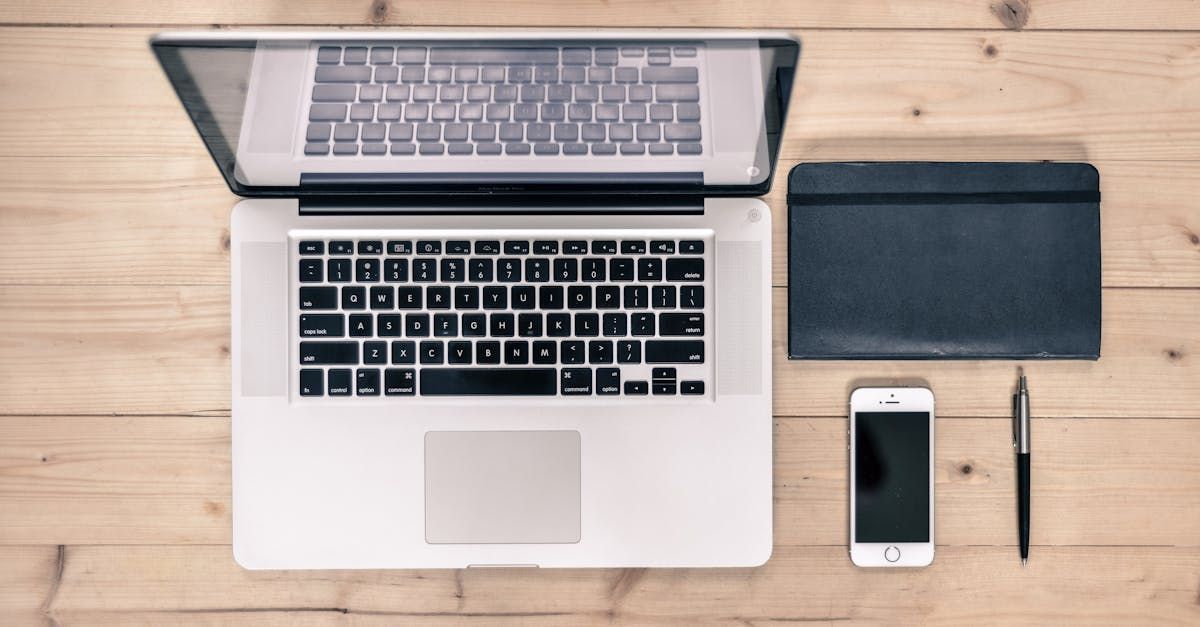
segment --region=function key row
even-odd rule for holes
[[[590,243],[584,240],[568,240],[560,243],[554,240],[510,240],[502,242],[498,240],[478,240],[473,242],[465,240],[417,240],[415,244],[412,240],[398,241],[367,240],[356,242],[347,240],[329,241],[328,250],[330,255],[348,255],[356,253],[362,255],[408,255],[414,252],[419,255],[462,255],[469,254],[484,255],[526,255],[530,254],[547,255],[563,254],[568,255],[600,254],[649,254],[653,255],[672,254],[698,255],[704,253],[704,240],[684,240],[677,242],[673,240],[595,240]],[[324,255],[326,250],[326,242],[318,240],[306,240],[299,243],[299,254],[304,255]]]

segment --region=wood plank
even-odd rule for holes
[[[7,190],[0,202],[0,230],[8,234],[8,244],[0,249],[0,284],[89,285],[228,284],[228,212],[237,199],[226,189],[206,155],[192,157],[95,159],[84,157],[27,160],[0,156],[0,188]],[[1103,201],[1102,214],[1103,285],[1113,287],[1200,287],[1200,243],[1192,241],[1200,231],[1200,208],[1193,199],[1200,182],[1200,162],[1114,162],[1100,162]],[[795,162],[784,162],[768,203],[772,206],[774,225],[774,286],[786,286],[786,173]],[[47,255],[46,242],[52,242],[62,254]],[[38,259],[37,269],[31,272],[28,261]],[[73,173],[64,179],[63,170]]]
[[[177,544],[230,542],[230,419],[169,416],[123,417],[55,416],[6,416],[0,419],[0,506],[0,544],[43,544],[148,543]]]
[[[7,357],[0,366],[0,406],[6,414],[104,414],[223,413],[229,410],[229,299],[225,286],[113,286],[0,286],[0,318],[19,331],[0,341],[0,349]],[[1034,386],[1034,411],[1038,416],[1145,417],[1200,417],[1200,359],[1200,290],[1108,289],[1104,291],[1103,357],[1098,361],[1029,361],[1024,364]],[[1004,416],[1009,412],[1008,395],[1016,374],[1012,361],[853,362],[786,361],[785,289],[775,288],[775,413],[786,416],[842,416],[851,387],[868,376],[886,382],[924,376],[937,394],[939,413],[945,416]]]
[[[1013,32],[808,31],[783,154],[789,160],[890,159],[929,160],[1193,160],[1200,147],[1200,33]],[[123,28],[0,28],[0,81],[23,89],[0,91],[0,155],[28,158],[32,156],[194,156],[202,153],[194,132],[145,45],[151,29]]]
[[[43,610],[46,602],[56,593],[61,574],[60,564],[61,548],[56,546],[0,546],[0,601],[0,616],[6,624],[34,625],[47,623]]]
[[[1200,564],[1200,548],[1060,547],[1041,550],[1023,570],[1010,547],[953,547],[939,551],[933,565],[927,569],[865,570],[851,566],[844,547],[779,547],[766,566],[756,569],[673,569],[583,570],[487,569],[423,571],[328,571],[256,572],[239,569],[223,546],[75,546],[65,549],[61,582],[46,615],[59,623],[101,624],[204,622],[246,621],[248,612],[259,621],[320,618],[385,623],[564,624],[772,624],[780,622],[831,622],[847,620],[933,624],[1134,623],[1189,624],[1200,620],[1195,573]],[[36,607],[45,599],[30,582],[23,606]]]
[[[507,3],[484,0],[468,0],[452,3],[423,3],[416,0],[319,0],[239,2],[228,0],[199,4],[178,0],[166,0],[148,6],[135,0],[117,0],[100,6],[79,0],[37,2],[30,0],[6,0],[0,4],[4,22],[12,24],[174,24],[207,27],[213,24],[271,25],[275,24],[403,26],[435,25],[532,27],[537,26],[596,26],[792,28],[979,29],[1134,29],[1169,30],[1200,28],[1200,9],[1185,0],[1168,0],[1134,6],[1118,0],[1053,0],[996,2],[989,0],[820,0],[805,2],[766,0],[752,3],[715,0],[665,0],[649,3],[632,0],[524,0],[521,11],[513,11]]]
[[[6,357],[0,365],[0,379],[7,383],[0,392],[1,413],[195,413],[228,412],[230,406],[229,313],[229,288],[215,286],[150,288],[136,286],[54,287],[0,286],[0,318],[19,331],[0,339],[0,350]]]
[[[0,419],[0,534],[0,544],[228,544],[230,540],[229,419],[173,417],[6,416]],[[1052,545],[1200,545],[1195,526],[1200,519],[1200,470],[1193,461],[1200,444],[1200,420],[1043,418],[1037,419],[1033,521],[1035,552]],[[1010,421],[1006,418],[976,419],[939,418],[936,445],[937,535],[940,546],[988,545],[1011,546],[1015,543],[1012,514],[1014,481]],[[844,544],[847,526],[846,420],[841,418],[777,419],[775,430],[775,536],[778,546]]]

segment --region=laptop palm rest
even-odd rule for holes
[[[432,544],[574,543],[580,540],[580,434],[575,431],[443,431],[425,433],[425,541]]]

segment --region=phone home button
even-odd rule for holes
[[[897,562],[900,557],[900,550],[895,546],[890,546],[885,549],[884,554],[884,558],[889,562]]]

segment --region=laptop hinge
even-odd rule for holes
[[[299,214],[304,215],[446,215],[525,215],[530,214],[553,215],[623,215],[635,214],[658,215],[703,215],[705,198],[693,195],[643,194],[594,194],[501,196],[441,194],[437,195],[371,196],[307,196],[299,198]]]

